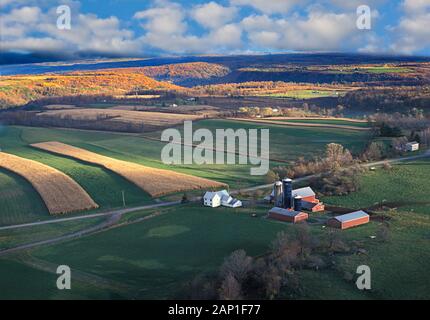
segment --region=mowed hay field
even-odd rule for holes
[[[101,166],[118,174],[135,184],[154,197],[190,190],[226,187],[221,183],[206,179],[183,174],[172,171],[147,167],[141,165],[104,156],[98,154],[87,150],[58,142],[45,142],[43,143],[32,144],[33,147],[58,154],[70,157]]]
[[[41,247],[35,250],[29,251],[30,258],[55,265],[60,262],[69,265],[76,274],[82,272],[128,286],[130,290],[124,293],[106,290],[106,294],[120,298],[149,299],[162,299],[178,297],[186,283],[201,273],[215,270],[223,261],[224,257],[237,249],[244,248],[251,255],[262,255],[268,250],[271,241],[279,231],[291,228],[291,225],[273,222],[269,220],[251,217],[249,213],[239,209],[218,208],[214,209],[192,204],[137,213],[135,217],[157,212],[158,216],[140,223],[136,223],[72,241],[51,246]],[[0,257],[0,284],[7,276]],[[42,283],[36,278],[31,284],[43,287],[49,286],[50,282]],[[265,208],[254,211],[261,217],[266,213]],[[0,298],[6,294],[0,291]],[[19,284],[21,280],[15,275]],[[64,293],[59,292],[59,298]]]
[[[63,173],[53,168],[32,160],[26,159],[2,152],[0,152],[0,167],[8,170],[28,180],[40,195],[49,211],[52,215],[88,210],[98,208],[98,206],[91,198],[84,189],[72,179]]]
[[[76,109],[49,110],[38,114],[38,117],[79,120],[84,121],[97,121],[112,125],[112,131],[115,131],[115,123],[125,124],[142,125],[145,131],[151,131],[167,127],[171,127],[182,123],[187,120],[192,120],[190,121],[201,119],[203,115],[168,113],[140,111],[125,110],[107,109],[83,108],[74,108]]]

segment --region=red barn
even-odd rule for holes
[[[311,203],[315,203],[320,202],[316,199],[316,195],[314,191],[309,187],[304,187],[306,188],[302,188],[293,190],[292,195],[293,199],[294,198],[298,196],[302,197],[302,201],[311,202]]]
[[[273,207],[269,212],[268,217],[276,220],[294,223],[296,223],[307,220],[309,216],[307,213],[295,211],[293,210],[276,207]]]
[[[342,229],[342,230],[361,225],[369,223],[370,219],[370,217],[366,212],[362,211],[357,211],[351,213],[339,216],[333,218],[328,220],[327,225],[331,226],[330,227]]]
[[[311,212],[320,212],[325,211],[325,205],[321,202],[314,202],[302,201],[302,203],[303,209],[304,209]]]

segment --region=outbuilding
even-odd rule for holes
[[[268,215],[269,218],[281,221],[287,222],[296,223],[307,220],[309,216],[307,213],[296,211],[290,209],[286,209],[277,207],[273,207],[269,212]]]
[[[407,143],[405,147],[408,152],[418,151],[420,147],[420,144],[418,142],[414,141],[415,142],[411,142]]]
[[[302,201],[302,206],[304,210],[309,211],[314,213],[317,212],[321,212],[325,211],[325,207],[324,203],[316,201],[317,202]]]
[[[343,215],[337,216],[328,220],[327,225],[334,228],[338,228],[343,230],[346,229],[365,224],[369,223],[370,219],[370,216],[365,212],[360,210],[355,212],[350,213]]]
[[[295,189],[293,190],[292,194],[293,198],[300,196],[302,199],[302,201],[315,203],[320,202],[316,199],[316,195],[315,193],[312,189],[311,187],[303,187],[305,188]]]

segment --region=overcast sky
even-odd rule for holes
[[[325,51],[430,55],[430,0],[323,0],[319,1],[301,0],[190,0],[186,1],[152,0],[92,0],[70,1],[35,0],[0,0],[0,17],[1,51],[6,52],[11,51],[45,53],[59,53],[70,56],[78,56],[82,53],[107,56],[139,56],[165,54],[225,54],[267,52],[311,51]],[[357,26],[357,6],[367,4],[371,9],[372,25],[370,30],[360,30]],[[61,4],[67,4],[71,9],[71,30],[61,30],[57,28],[57,7]]]

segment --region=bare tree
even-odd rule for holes
[[[235,251],[229,256],[225,259],[220,269],[220,277],[225,280],[230,274],[240,283],[245,279],[251,269],[253,261],[251,257],[247,256],[246,251],[242,250]]]
[[[228,274],[222,282],[221,286],[219,290],[219,296],[220,300],[238,300],[242,299],[241,290],[241,286],[239,282],[237,280],[232,274]]]

